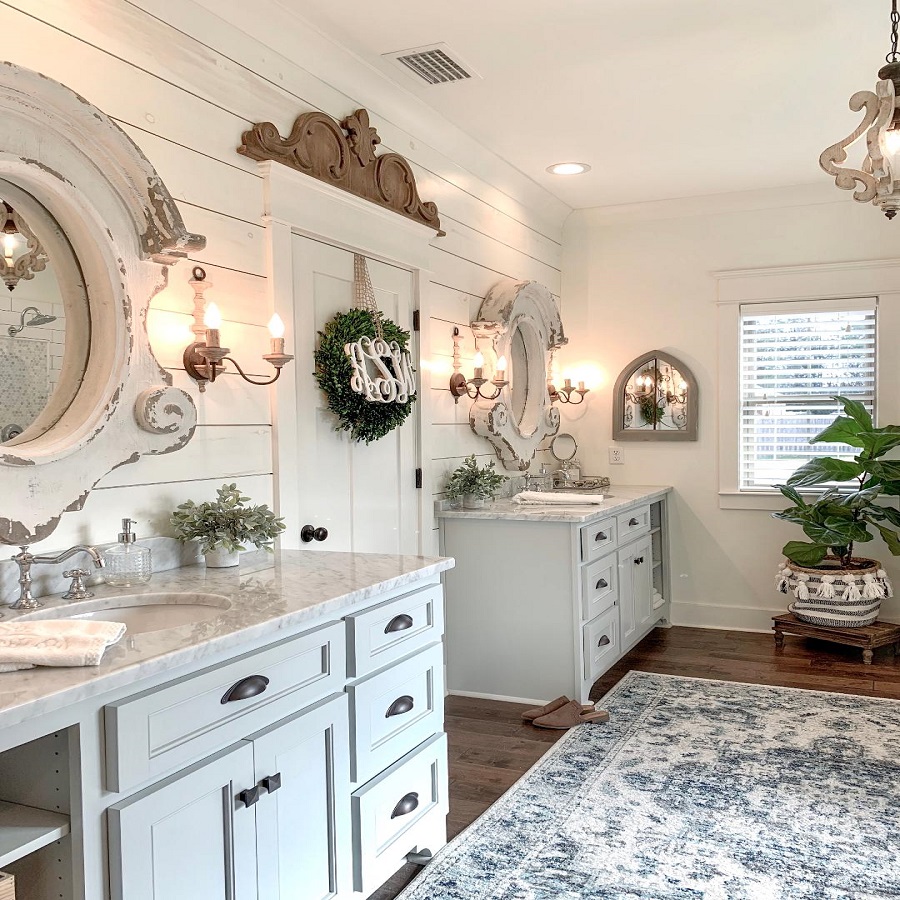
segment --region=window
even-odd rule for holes
[[[856,451],[843,445],[810,445],[808,440],[830,423],[840,408],[831,398],[837,393],[860,401],[874,414],[876,383],[876,298],[849,300],[830,300],[777,303],[741,304],[739,319],[739,405],[738,487],[740,491],[772,491],[772,485],[785,482],[796,468],[814,456],[831,455],[851,459]]]

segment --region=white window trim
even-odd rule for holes
[[[900,423],[900,379],[895,367],[885,382],[881,366],[882,358],[889,360],[900,336],[900,258],[817,265],[714,272],[713,277],[717,280],[718,332],[718,348],[719,507],[725,509],[781,510],[787,502],[778,491],[740,491],[738,470],[740,395],[739,370],[740,304],[782,303],[796,301],[856,299],[876,296],[878,303],[878,327],[880,338],[877,346],[876,365],[877,417],[881,423]]]

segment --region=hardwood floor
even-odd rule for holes
[[[900,698],[900,660],[887,649],[876,651],[873,664],[864,667],[859,649],[787,635],[783,651],[775,650],[773,635],[675,627],[655,630],[598,681],[591,692],[591,700],[598,700],[631,669],[658,673],[878,696]],[[523,724],[520,718],[523,705],[451,696],[447,698],[445,726],[449,741],[450,809],[447,834],[451,838],[465,828],[532,766],[562,734]],[[420,870],[408,865],[371,896],[370,900],[393,900]]]

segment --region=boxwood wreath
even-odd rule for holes
[[[402,424],[411,413],[416,396],[412,394],[406,403],[372,403],[351,388],[352,365],[344,349],[345,345],[366,336],[374,338],[376,331],[373,315],[366,309],[353,309],[336,314],[319,334],[319,344],[314,354],[315,364],[314,375],[319,387],[327,396],[329,410],[337,417],[336,431],[350,431],[351,440],[368,443],[378,440]],[[402,351],[406,349],[411,334],[382,316],[381,321],[385,342],[397,341]]]

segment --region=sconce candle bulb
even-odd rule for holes
[[[197,339],[184,350],[184,367],[188,374],[198,382],[201,391],[205,390],[206,383],[212,383],[223,369],[226,359],[232,363],[240,376],[249,383],[257,385],[267,385],[275,382],[280,377],[281,369],[294,358],[284,352],[284,324],[276,313],[268,323],[271,336],[271,352],[262,356],[276,371],[273,378],[256,380],[246,374],[236,360],[229,356],[231,349],[221,346],[220,332],[222,317],[215,303],[205,303],[203,294],[211,286],[206,280],[206,272],[198,266],[193,269],[191,283],[194,288],[194,325],[192,329]]]

